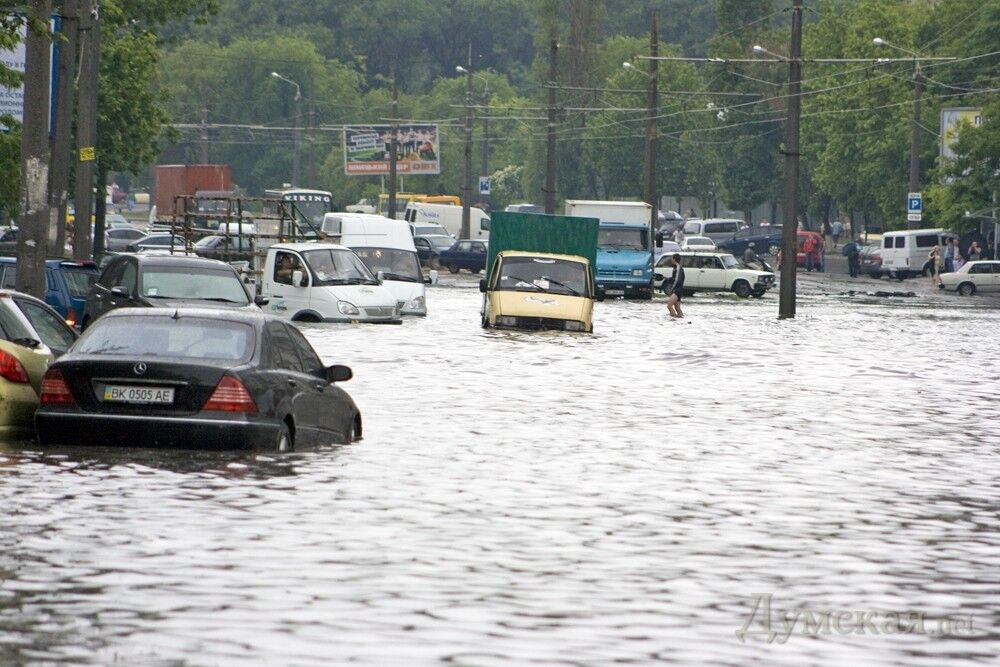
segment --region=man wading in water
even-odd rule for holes
[[[683,318],[683,314],[680,306],[682,289],[684,284],[684,270],[681,264],[681,255],[675,254],[671,257],[673,265],[672,285],[667,304],[669,313],[671,317]]]

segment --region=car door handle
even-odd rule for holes
[[[292,379],[288,379],[287,381],[288,385],[293,387],[297,386],[297,382],[296,381]]]
[[[316,389],[320,391],[321,392],[325,390],[326,385],[322,384],[323,383],[319,383],[315,385],[314,385]]]
[[[277,294],[272,294],[272,297],[275,298],[283,298],[283,295]]]

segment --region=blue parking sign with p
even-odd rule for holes
[[[908,198],[908,213],[918,213],[922,212],[922,193],[909,193]]]
[[[489,195],[491,191],[491,185],[489,177],[480,177],[479,182],[479,193],[482,195]]]

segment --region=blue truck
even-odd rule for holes
[[[653,291],[652,251],[650,233],[651,206],[645,202],[566,200],[566,215],[600,219],[598,244],[596,281],[597,287],[608,297],[621,296],[627,298],[651,299]]]

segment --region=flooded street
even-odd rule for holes
[[[680,665],[991,665],[1000,651],[1000,420],[996,419],[1000,311],[981,299],[928,297],[881,299],[804,289],[796,321],[777,321],[777,292],[760,301],[701,295],[684,301],[687,320],[670,321],[664,303],[607,301],[594,308],[595,335],[482,331],[477,286],[464,274],[428,291],[429,316],[396,326],[306,325],[303,330],[326,362],[351,365],[355,379],[346,385],[366,420],[363,442],[288,455],[58,449],[16,443],[0,446],[0,664],[245,665],[509,665],[675,664]],[[876,634],[862,624],[816,630],[799,623],[787,633],[781,619],[794,612],[874,614]],[[885,631],[882,621],[891,613],[910,617],[909,632]]]

